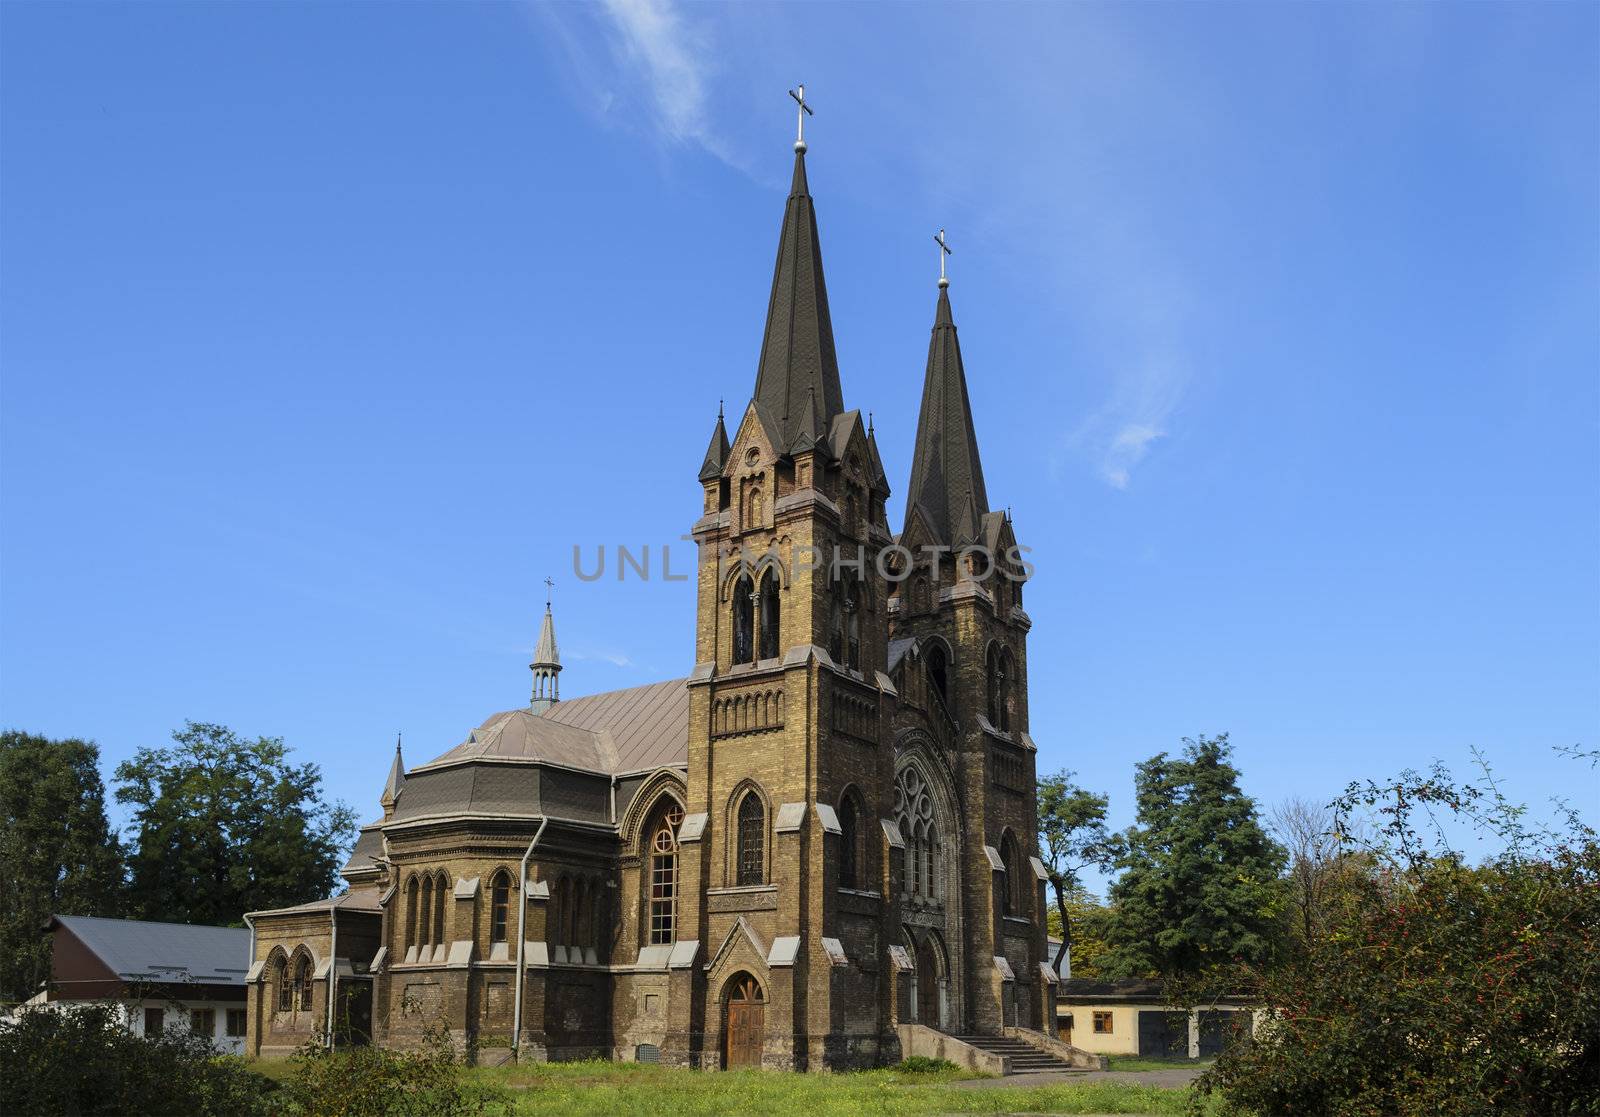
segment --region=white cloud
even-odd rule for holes
[[[568,654],[571,659],[578,661],[594,661],[607,663],[618,668],[629,668],[634,666],[634,662],[628,655],[618,652],[600,649],[594,650],[569,650]]]
[[[1128,487],[1132,468],[1143,459],[1154,441],[1165,436],[1165,431],[1149,425],[1134,423],[1125,426],[1115,434],[1102,457],[1100,468],[1101,475],[1111,486],[1120,490]]]

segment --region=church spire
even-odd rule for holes
[[[977,540],[982,518],[989,510],[958,339],[949,300],[948,279],[944,273],[944,256],[950,252],[939,231],[941,273],[936,313],[929,350],[907,502],[907,527],[915,509],[919,509],[942,544],[956,546]]]
[[[699,472],[699,479],[703,482],[710,481],[720,477],[727,460],[730,444],[726,429],[722,407],[719,402],[719,410],[714,430]]]
[[[559,701],[558,678],[561,668],[554,630],[549,590],[554,582],[548,577],[544,580],[547,587],[547,601],[539,638],[530,667],[533,674],[533,685],[530,708],[533,713],[543,713]]]
[[[804,431],[826,431],[834,417],[843,411],[843,401],[823,272],[815,212],[806,177],[803,121],[810,110],[802,87],[792,95],[800,105],[801,137],[796,141],[794,172],[782,227],[754,394],[759,414],[780,453],[790,452]]]
[[[401,738],[398,733],[395,754],[383,793],[380,798],[380,804],[386,821],[391,815],[406,781],[405,770],[401,746]]]

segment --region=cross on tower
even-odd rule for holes
[[[939,286],[943,288],[948,287],[949,283],[946,272],[946,257],[953,253],[945,238],[945,231],[942,227],[934,238],[940,249],[939,258],[940,269]]]
[[[804,120],[807,115],[814,115],[813,111],[805,99],[805,88],[802,82],[796,90],[790,90],[789,95],[797,102],[797,139],[795,145],[795,150],[803,154],[808,149],[804,140]]]
[[[548,576],[543,580],[547,590],[547,612],[550,608],[551,604],[551,594],[554,583],[552,578]]]

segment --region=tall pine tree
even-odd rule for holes
[[[98,767],[99,746],[79,739],[54,740],[10,729],[0,734],[0,905],[0,997],[8,1001],[30,998],[50,974],[50,951],[45,926],[51,914],[116,915],[121,912],[124,885],[122,851],[106,816],[104,788]]]
[[[1109,950],[1101,969],[1117,976],[1192,976],[1234,960],[1261,961],[1273,947],[1281,890],[1278,882],[1285,855],[1261,827],[1254,801],[1239,789],[1239,772],[1231,762],[1227,734],[1212,738],[1186,739],[1181,759],[1163,753],[1139,765],[1136,775],[1137,825],[1125,832],[1117,864],[1121,873],[1109,892],[1114,913],[1109,929]]]

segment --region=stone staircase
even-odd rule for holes
[[[960,1035],[954,1037],[961,1042],[989,1053],[1006,1057],[1010,1060],[1011,1074],[1016,1075],[1047,1073],[1086,1073],[1086,1068],[1074,1066],[1055,1056],[1022,1040],[1005,1036],[983,1035]]]

